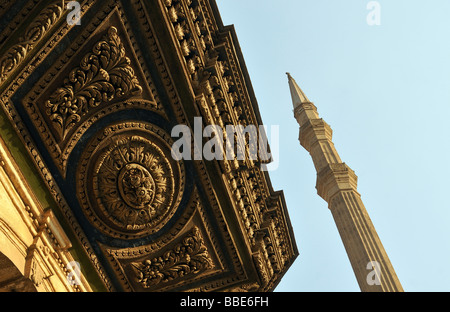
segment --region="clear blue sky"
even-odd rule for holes
[[[216,0],[224,23],[235,27],[260,108],[263,122],[268,125],[280,125],[280,166],[271,175],[274,188],[284,191],[300,254],[298,258],[278,287],[276,291],[360,291],[327,204],[315,192],[316,175],[311,158],[298,142],[298,125],[294,119],[286,72],[290,72],[311,101],[317,106],[320,116],[332,127],[334,134],[333,140],[341,158],[358,174],[358,190],[405,291],[450,291],[450,207],[448,195],[450,191],[450,121],[450,0],[421,1],[417,0],[380,0],[381,26],[369,26],[366,21],[368,0]]]

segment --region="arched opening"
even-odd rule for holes
[[[37,292],[36,288],[31,280],[25,277],[13,263],[10,259],[0,252],[0,292]]]

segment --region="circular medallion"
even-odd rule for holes
[[[135,163],[131,163],[122,168],[119,174],[118,181],[118,188],[122,197],[126,204],[135,209],[143,209],[150,206],[155,196],[155,183],[149,171],[143,166]]]
[[[175,212],[181,198],[184,181],[182,164],[174,160],[171,156],[171,138],[163,131],[157,127],[150,124],[134,122],[130,122],[111,126],[101,134],[93,138],[83,154],[81,159],[77,181],[78,189],[78,196],[86,216],[96,227],[106,234],[116,237],[129,239],[142,237],[157,232],[168,222]]]

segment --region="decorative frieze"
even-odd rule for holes
[[[63,0],[59,0],[55,1],[50,1],[49,5],[43,10],[40,13],[26,29],[23,35],[17,39],[16,43],[14,43],[0,59],[0,83],[7,79],[8,75],[19,66],[28,55],[35,47],[38,42],[43,38],[62,16],[66,9]]]
[[[196,227],[183,238],[181,242],[171,249],[167,251],[161,256],[139,262],[130,263],[135,270],[136,280],[143,288],[148,288],[157,285],[161,283],[165,283],[198,274],[213,268],[214,266],[211,258],[205,245],[199,229]]]

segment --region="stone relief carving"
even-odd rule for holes
[[[10,47],[9,49],[0,60],[0,83],[7,79],[8,75],[20,64],[35,46],[43,37],[55,24],[63,14],[65,10],[64,5],[64,1],[59,0],[52,3],[41,12],[25,31],[24,35],[19,38],[17,43]]]
[[[27,110],[32,111],[32,118],[35,123],[56,163],[61,167],[63,177],[68,157],[84,133],[95,121],[108,114],[133,107],[156,110],[153,103],[132,97],[139,94],[146,100],[145,92],[150,75],[140,75],[139,66],[144,61],[133,58],[127,42],[134,43],[133,29],[128,25],[119,1],[105,1],[105,9],[94,14],[99,23],[106,18],[112,8],[116,9],[130,34],[119,32],[134,68],[125,55],[116,29],[112,26],[102,39],[103,45],[96,41],[105,29],[91,42],[86,34],[72,50],[82,47],[84,52],[77,53],[76,58],[84,56],[83,62],[73,61],[70,54],[52,68],[62,68],[70,61],[68,69],[55,77],[57,83],[46,90],[52,80],[44,78],[27,102]],[[129,146],[134,145],[148,152],[153,146],[144,140],[152,142],[156,136],[156,146],[165,154],[164,135],[152,128],[127,121],[120,125],[114,125],[95,137],[82,153],[77,170],[79,178],[76,191],[88,220],[104,233],[114,237],[130,239],[142,237],[156,232],[162,228],[173,214],[179,200],[182,186],[171,193],[170,183],[165,185],[158,178],[158,170],[152,170],[150,165],[136,159]],[[164,0],[162,8],[166,7],[172,23],[176,23],[178,38],[191,76],[196,98],[202,105],[201,114],[206,113],[212,123],[223,125],[230,123],[255,124],[250,101],[245,96],[246,90],[237,61],[233,57],[233,42],[225,33],[220,33],[206,1]],[[229,171],[239,169],[237,164],[224,171],[233,183],[230,188],[252,249],[256,250],[254,234],[262,227],[273,226],[281,232],[280,239],[260,246],[265,251],[273,245],[278,255],[278,246],[284,246],[289,243],[282,221],[263,221],[263,214],[268,208],[275,209],[278,205],[264,207],[268,194],[264,176],[255,178],[260,185],[251,191],[249,179],[245,174],[252,166],[240,171]],[[175,113],[178,122],[184,122],[183,107],[158,46],[158,37],[154,31],[147,10],[152,7],[139,0],[132,0],[129,5],[135,12],[143,32],[136,32],[149,48],[139,53],[148,53],[155,61],[157,70]],[[88,242],[72,215],[53,178],[22,125],[15,116],[16,112],[8,101],[4,101],[7,111],[13,118],[44,178],[65,215],[69,216],[70,221],[108,288],[112,289],[110,282],[98,261],[94,250]],[[225,244],[232,257],[237,272],[235,276],[203,286],[202,290],[216,289],[245,279],[245,273],[241,267],[228,232],[224,231]],[[207,188],[208,200],[213,202],[214,216],[219,219],[220,231],[225,227],[206,170],[199,164],[200,178]],[[119,165],[112,155],[124,150],[133,161],[125,162],[114,170],[107,169],[106,165]],[[60,30],[57,36],[44,45],[46,49],[39,56],[40,61],[64,35],[66,30]],[[167,174],[169,180],[174,179],[176,186],[183,177],[182,169],[170,163],[173,175]],[[34,68],[30,66],[9,89],[7,95],[11,94]],[[272,262],[265,254],[259,261],[265,272]],[[267,271],[267,290],[276,278],[272,272]],[[83,32],[91,33],[97,32],[94,23]],[[162,272],[171,265],[163,261],[159,266]],[[117,148],[108,152],[105,148],[110,143]],[[115,49],[115,58],[102,53],[110,52]],[[96,192],[86,192],[87,188],[93,190],[95,175]],[[153,258],[146,268],[151,269],[155,263]],[[164,212],[168,214],[157,222],[158,216]],[[186,259],[179,258],[181,264],[189,264]],[[169,199],[173,202],[154,206]],[[63,83],[57,82],[60,78],[68,77]],[[162,170],[163,177],[170,171]],[[219,249],[216,244],[210,251]],[[202,74],[209,75],[200,80]],[[270,230],[271,237],[275,231]]]
[[[144,138],[135,136],[126,136],[115,141],[110,148],[100,155],[94,170],[94,192],[100,206],[104,213],[118,226],[125,229],[142,229],[156,225],[166,215],[171,199],[171,194],[173,174],[169,162],[165,159],[162,151],[150,141]]]
[[[129,58],[125,56],[125,50],[118,35],[116,27],[110,27],[107,34],[94,47],[91,52],[84,56],[79,66],[72,70],[64,82],[64,86],[57,89],[46,103],[47,111],[46,111],[58,132],[61,140],[65,138],[67,131],[71,129],[91,108],[99,106],[103,102],[108,102],[116,98],[122,98],[140,94],[142,89],[136,77]]]
[[[133,238],[156,232],[170,219],[176,209],[183,185],[181,169],[181,164],[170,158],[170,137],[160,129],[150,124],[135,122],[122,122],[105,130],[99,137],[94,138],[82,157],[80,168],[81,178],[78,179],[79,198],[86,214],[91,221],[106,233],[115,236]]]
[[[205,245],[199,229],[195,226],[183,239],[180,243],[170,250],[166,252],[161,256],[139,262],[135,262],[131,264],[136,274],[136,279],[139,284],[145,288],[164,283],[191,275],[198,274],[209,269],[212,269],[214,265]]]

